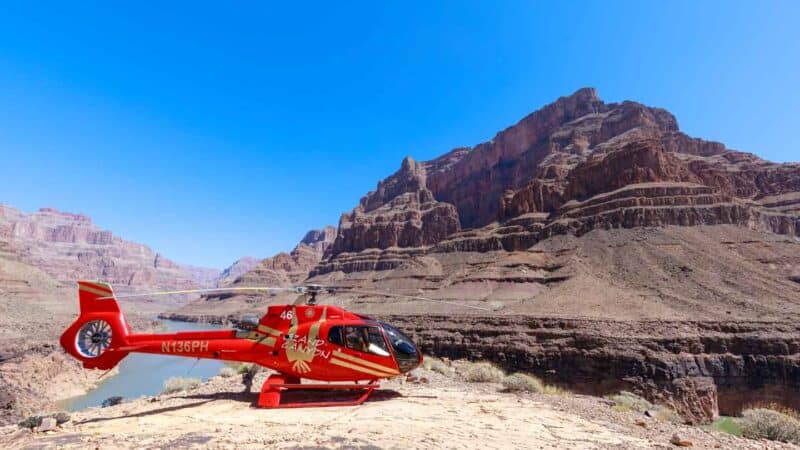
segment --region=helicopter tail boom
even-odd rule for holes
[[[85,368],[107,370],[112,368],[120,362],[129,352],[120,348],[127,346],[130,328],[114,297],[113,291],[110,285],[102,282],[78,281],[78,287],[80,314],[77,320],[62,334],[60,342],[65,351],[82,362]]]

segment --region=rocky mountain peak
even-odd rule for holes
[[[427,177],[426,168],[424,164],[417,163],[412,157],[408,156],[403,159],[400,170],[386,179],[379,182],[375,191],[372,191],[360,200],[360,206],[362,211],[367,213],[374,210],[384,204],[393,200],[400,195],[408,193],[413,193],[418,197],[418,201],[427,202],[433,199],[432,193],[426,187],[426,181]]]
[[[552,234],[583,232],[584,227],[613,226],[619,221],[634,223],[735,223],[795,234],[800,227],[797,215],[779,216],[795,206],[766,214],[747,205],[727,206],[731,199],[755,199],[770,195],[786,195],[800,191],[800,170],[797,165],[768,163],[751,155],[726,149],[724,145],[690,137],[680,132],[676,118],[666,110],[631,101],[604,103],[593,88],[583,88],[528,115],[514,125],[498,133],[493,139],[470,148],[456,148],[431,161],[417,162],[409,156],[403,160],[398,171],[378,183],[376,190],[368,193],[351,213],[342,216],[337,237],[325,259],[331,259],[342,253],[352,254],[370,249],[415,248],[438,245],[463,229],[479,229],[511,221],[528,214],[545,214],[546,220],[533,228],[539,230],[520,242],[519,230],[502,238],[516,243],[508,245],[492,244],[480,248],[522,248]],[[631,195],[660,196],[681,193],[682,199],[629,199],[631,205],[704,204],[721,204],[716,212],[691,210],[692,218],[678,218],[677,209],[641,210],[636,214],[650,214],[647,219],[593,218],[564,227],[557,225],[572,203],[590,201],[593,197],[621,189]],[[677,187],[662,191],[648,186],[669,186],[673,184]],[[648,185],[646,189],[624,190],[635,185]],[[694,197],[704,194],[710,188],[713,197]],[[374,267],[348,263],[350,267]],[[704,188],[687,187],[687,183]]]
[[[329,244],[332,243],[336,236],[336,228],[330,225],[329,225],[321,229],[311,230],[301,239],[300,244],[313,245],[317,243],[325,243]]]

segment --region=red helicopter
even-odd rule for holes
[[[110,285],[102,282],[78,281],[80,316],[62,335],[60,342],[65,351],[82,362],[84,368],[110,370],[131,352],[146,353],[253,363],[271,369],[278,373],[269,376],[261,389],[257,404],[264,408],[312,406],[355,405],[363,403],[378,386],[378,380],[390,378],[411,371],[422,363],[422,355],[410,339],[392,326],[345,310],[337,306],[316,304],[316,295],[322,292],[333,293],[335,288],[313,285],[290,288],[224,288],[115,296]],[[133,334],[117,302],[118,298],[154,295],[240,290],[297,292],[302,295],[295,304],[270,306],[261,318],[245,318],[238,325],[239,329],[184,332],[165,334]],[[354,401],[325,401],[310,403],[281,403],[281,393],[293,389],[356,390],[362,394]],[[301,379],[321,381],[338,383],[302,383]]]

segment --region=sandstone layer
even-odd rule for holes
[[[677,120],[670,112],[633,102],[605,103],[589,87],[562,98],[522,119],[519,123],[497,134],[492,140],[470,148],[458,148],[434,160],[420,163],[406,157],[399,171],[379,183],[376,190],[367,194],[353,211],[341,217],[337,238],[313,274],[361,272],[394,268],[404,260],[437,251],[523,251],[539,241],[561,234],[583,235],[590,230],[672,225],[687,226],[730,224],[797,237],[800,232],[800,164],[774,164],[750,154],[727,149],[723,144],[692,138],[679,131]],[[482,230],[480,239],[473,239],[461,230]],[[392,257],[376,259],[376,250]]]
[[[431,298],[434,302],[407,301],[366,294],[336,299],[354,309],[381,316],[388,315],[416,333],[434,354],[491,357],[514,368],[552,375],[568,384],[599,392],[622,388],[638,389],[655,400],[672,403],[691,421],[709,421],[717,412],[736,413],[745,400],[776,400],[797,409],[798,369],[797,328],[785,327],[800,317],[800,163],[779,164],[682,133],[672,113],[634,102],[604,103],[593,89],[582,89],[531,114],[488,141],[469,148],[457,148],[432,161],[418,162],[406,157],[399,170],[363,197],[354,210],[341,217],[337,239],[311,273],[311,282]],[[435,321],[419,313],[437,314]],[[686,335],[674,333],[675,327],[683,328]],[[538,319],[512,318],[517,314]]]
[[[757,403],[780,403],[800,411],[800,326],[795,322],[759,322],[647,321],[627,322],[581,319],[535,318],[528,316],[505,316],[487,317],[427,315],[423,316],[393,315],[384,318],[406,330],[424,351],[452,358],[487,359],[495,361],[507,370],[534,373],[546,381],[584,394],[605,395],[625,390],[637,392],[654,402],[669,405],[692,423],[708,423],[720,415],[735,416],[745,407]]]
[[[145,245],[125,240],[106,230],[102,230],[85,215],[60,212],[50,208],[43,208],[34,213],[26,214],[8,206],[0,205],[0,240],[6,252],[25,264],[36,267],[59,282],[70,285],[79,279],[96,279],[106,281],[117,289],[136,288],[182,289],[210,285],[219,274],[218,270],[179,265]]]

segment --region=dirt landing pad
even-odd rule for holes
[[[637,418],[613,411],[602,399],[525,394],[521,395],[497,392],[497,385],[464,383],[435,378],[428,384],[385,383],[383,392],[358,407],[265,410],[254,408],[255,394],[240,394],[238,380],[216,378],[197,389],[186,393],[137,400],[109,408],[87,410],[73,415],[73,421],[57,432],[33,434],[8,428],[0,438],[0,448],[270,448],[395,449],[418,448],[430,449],[595,448],[650,448],[666,446],[674,429],[681,429],[700,448],[764,447],[759,444],[680,425],[652,423],[648,429],[635,425]]]

